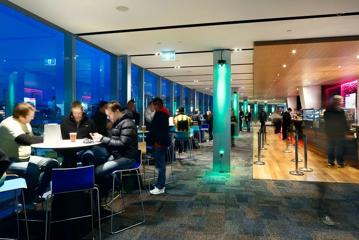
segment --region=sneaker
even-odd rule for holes
[[[344,164],[340,164],[339,163],[338,168],[344,168]]]
[[[322,222],[326,225],[330,226],[334,226],[335,224],[335,222],[328,216],[324,216],[322,220]]]
[[[150,190],[150,194],[155,195],[161,194],[165,193],[165,187],[164,187],[161,189],[160,189],[156,187],[154,189]]]
[[[336,165],[333,163],[328,163],[329,168],[330,167],[334,167]]]

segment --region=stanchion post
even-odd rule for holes
[[[308,167],[308,163],[307,150],[307,136],[303,134],[304,148],[304,167],[299,169],[301,170],[299,171],[306,172],[312,172],[313,170],[313,169]]]
[[[299,171],[298,166],[298,136],[296,133],[295,138],[295,170],[293,171],[288,172],[292,175],[301,176],[302,176],[305,174],[301,171]]]
[[[258,131],[257,136],[258,134],[258,144],[257,155],[254,157],[257,157],[257,161],[253,162],[253,164],[258,165],[262,165],[266,164],[262,161],[261,160],[260,158],[265,156],[261,156],[261,131]]]
[[[260,129],[261,135],[261,150],[267,150],[264,145],[265,145],[265,137],[264,128],[262,128]]]

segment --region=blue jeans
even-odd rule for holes
[[[328,163],[334,163],[335,158],[336,159],[338,164],[341,165],[345,164],[344,163],[343,157],[344,153],[345,139],[329,139],[328,142],[328,147],[327,151],[328,157]]]
[[[166,156],[166,151],[167,151],[166,147],[162,147],[158,148],[153,148],[153,155],[155,159],[156,167],[158,170],[158,177],[157,182],[155,186],[159,189],[163,189],[161,188],[165,187],[166,175],[166,164],[165,160]]]

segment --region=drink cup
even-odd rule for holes
[[[146,130],[146,126],[144,124],[142,127],[142,131],[145,132]]]
[[[71,142],[75,142],[77,137],[77,133],[75,132],[70,132],[69,137],[70,135],[70,140]]]

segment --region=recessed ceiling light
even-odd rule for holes
[[[155,56],[161,56],[161,52],[157,52],[156,51]]]
[[[209,90],[208,86],[206,89],[205,87],[205,90]]]
[[[338,65],[339,70],[341,68],[343,67],[340,65]]]
[[[122,5],[121,6],[117,6],[116,9],[117,10],[121,12],[125,12],[129,10],[130,9],[126,6]]]
[[[281,74],[277,73],[277,77],[281,76],[279,75]]]
[[[359,59],[359,55],[357,55],[356,58]]]
[[[174,66],[175,69],[180,69],[182,67],[180,66]]]
[[[299,91],[299,88],[296,88],[297,91]]]
[[[198,83],[198,80],[194,80],[195,83]]]
[[[288,66],[285,64],[283,64],[282,67],[285,68]]]
[[[292,49],[291,53],[294,55],[294,53],[295,55],[297,51],[295,50],[297,49]]]
[[[240,48],[234,48],[233,51],[236,52],[242,51],[242,49]]]

